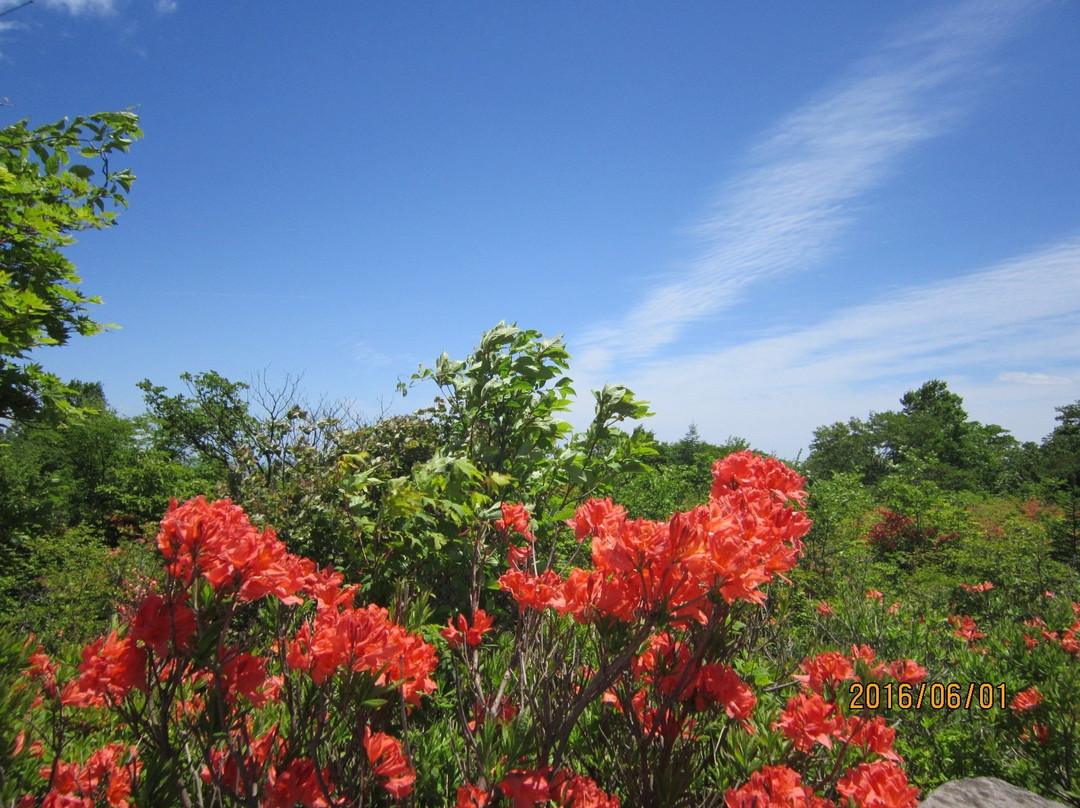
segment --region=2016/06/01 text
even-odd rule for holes
[[[873,710],[886,709],[918,710],[927,709],[941,710],[1007,708],[1006,684],[974,683],[961,684],[957,682],[889,683],[885,684],[854,682],[849,686],[850,708],[854,710],[865,709]]]

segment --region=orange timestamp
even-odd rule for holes
[[[928,709],[939,710],[1007,708],[1006,684],[942,682],[900,683],[852,682],[849,688],[850,710],[866,710],[890,709],[913,710]]]

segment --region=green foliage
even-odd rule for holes
[[[623,432],[617,424],[649,416],[648,407],[623,386],[609,385],[593,393],[596,413],[586,431],[577,435],[560,415],[568,410],[575,394],[568,377],[569,355],[560,339],[545,339],[537,332],[502,323],[484,334],[473,354],[461,361],[441,355],[434,368],[421,367],[411,378],[411,385],[434,381],[441,391],[432,409],[410,424],[414,463],[389,464],[377,447],[408,422],[393,422],[368,434],[355,452],[342,457],[344,493],[354,522],[358,550],[350,559],[374,599],[385,596],[402,576],[418,580],[438,595],[438,601],[447,611],[461,611],[471,584],[468,573],[485,537],[462,538],[467,527],[499,515],[499,502],[520,501],[528,505],[537,523],[537,531],[554,553],[572,553],[577,545],[557,547],[564,522],[584,499],[605,493],[619,476],[639,471],[653,450],[645,431]],[[410,385],[402,382],[398,388],[405,395]],[[493,574],[496,559],[491,556],[489,572]]]
[[[147,380],[140,383],[149,410],[149,444],[176,463],[186,464],[214,483],[208,486],[242,504],[256,522],[274,527],[291,548],[324,563],[346,568],[358,562],[355,531],[341,487],[343,475],[348,475],[352,458],[363,451],[370,429],[356,429],[344,408],[321,405],[313,410],[298,396],[298,380],[287,377],[279,387],[270,386],[265,377],[258,377],[253,384],[232,381],[213,371],[180,375],[188,392],[172,395]],[[408,452],[407,441],[384,448]]]
[[[868,422],[853,416],[847,423],[839,422],[815,429],[810,446],[810,454],[806,461],[806,469],[812,481],[828,479],[836,474],[846,474],[858,476],[860,484],[873,485],[890,472],[891,465],[877,433],[876,416],[872,415]]]
[[[250,387],[246,383],[230,381],[214,371],[196,374],[184,373],[180,377],[189,390],[189,394],[166,395],[166,387],[152,385],[148,379],[137,384],[143,392],[149,414],[153,422],[152,443],[155,448],[167,452],[177,461],[201,463],[216,478],[226,480],[228,495],[238,497],[243,476],[241,464],[245,451],[251,453],[258,422],[249,411],[249,404],[243,393]]]
[[[826,478],[836,473],[856,473],[868,485],[876,485],[893,473],[916,469],[920,478],[948,490],[1000,492],[1005,483],[1017,484],[1016,474],[1023,452],[1019,443],[1000,427],[969,420],[961,399],[940,380],[932,380],[901,397],[902,411],[896,412],[872,413],[867,421],[856,418],[815,429],[806,466],[811,478]]]
[[[92,527],[114,544],[124,531],[157,519],[171,497],[205,493],[210,483],[191,469],[146,446],[144,420],[123,418],[110,408],[99,385],[73,381],[68,386],[77,393],[70,400],[84,413],[79,419],[55,426],[20,425],[4,432],[0,450],[0,482],[8,495],[0,501],[0,543],[21,535],[55,533],[82,523]]]
[[[135,540],[146,536],[173,496],[189,497],[204,491],[211,485],[192,470],[143,445],[141,420],[121,418],[108,405],[100,385],[69,381],[72,404],[82,412],[81,418],[55,425],[40,423],[16,425],[5,432],[0,447],[0,528],[0,618],[46,636],[53,643],[63,636],[76,641],[97,632],[109,616],[118,585],[126,569],[113,552],[124,555],[136,548]]]
[[[128,111],[81,117],[31,129],[25,119],[0,130],[0,421],[24,421],[43,416],[55,417],[74,408],[68,399],[71,390],[27,357],[36,347],[66,344],[73,334],[89,336],[104,328],[86,313],[88,306],[102,301],[84,294],[77,288],[80,278],[61,250],[75,241],[72,233],[111,226],[115,220],[115,207],[127,207],[127,195],[135,178],[129,170],[114,170],[109,163],[113,154],[127,152],[132,142],[142,135],[137,117]],[[79,157],[99,165],[100,179],[94,180],[96,169]]]
[[[1042,466],[1045,474],[1060,481],[1063,485],[1080,488],[1080,400],[1075,403],[1056,408],[1057,414],[1055,418],[1058,424],[1042,444],[1043,461]]]
[[[42,426],[15,427],[4,434],[4,442],[0,449],[0,476],[9,495],[0,506],[0,535],[10,535],[12,531],[56,531],[84,520],[102,527],[110,510],[102,491],[111,470],[121,464],[122,458],[134,446],[134,424],[115,415],[108,407],[100,385],[74,381],[67,385],[76,393],[69,400],[85,414],[78,421],[53,428]]]
[[[154,549],[146,544],[170,496],[231,495],[261,525],[273,525],[292,551],[339,569],[404,624],[434,640],[447,617],[483,606],[502,624],[513,617],[494,580],[506,567],[507,544],[493,527],[504,502],[522,502],[532,512],[537,567],[564,571],[588,553],[564,525],[585,498],[612,496],[634,516],[660,519],[704,501],[715,460],[747,445],[735,437],[720,445],[704,442],[693,424],[680,442],[659,445],[647,431],[625,425],[650,414],[628,389],[611,385],[594,393],[595,415],[587,429],[576,434],[565,416],[576,395],[569,377],[570,358],[563,341],[501,323],[462,361],[443,356],[401,386],[434,383],[439,390],[432,409],[360,425],[339,408],[305,405],[293,380],[279,388],[231,381],[216,373],[185,374],[180,395],[143,381],[148,415],[123,419],[109,408],[99,385],[68,382],[64,400],[83,417],[62,424],[18,423],[3,431],[0,454],[0,625],[34,631],[52,650],[99,633],[137,592]],[[992,774],[1076,805],[1077,728],[1068,718],[1080,714],[1076,656],[1060,647],[1074,601],[1079,601],[1080,402],[1059,408],[1058,427],[1040,446],[1020,446],[998,428],[969,420],[959,397],[935,380],[901,398],[901,409],[817,429],[808,462],[811,530],[792,587],[774,590],[766,606],[732,616],[745,643],[731,664],[762,693],[756,720],[766,727],[782,710],[800,660],[812,653],[868,644],[881,659],[912,658],[928,670],[927,682],[1005,682],[1009,695],[1037,685],[1045,701],[1028,715],[1006,710],[906,710],[887,713],[910,776],[924,790],[953,778]],[[548,616],[521,626],[539,650],[525,671],[508,636],[486,651],[483,681],[514,680],[513,700],[529,719],[489,721],[467,738],[453,731],[480,708],[465,697],[472,685],[441,668],[437,696],[408,717],[419,774],[415,804],[445,804],[462,760],[471,757],[493,772],[509,768],[499,755],[532,746],[563,719],[557,708],[574,700],[561,660],[588,667],[598,662],[583,652],[584,628]],[[723,792],[737,772],[777,760],[774,734],[729,733],[702,755],[666,760],[657,777],[684,778],[697,793]],[[638,775],[629,742],[609,708],[583,712],[568,745],[574,767],[622,783]],[[27,652],[0,644],[0,694]],[[986,636],[972,643],[954,633],[961,616],[971,617]],[[0,739],[10,738],[15,693],[0,703]],[[1056,646],[1024,621],[1037,618],[1060,637]],[[11,802],[9,782],[0,780],[0,799]],[[251,612],[252,628],[275,615]],[[990,581],[989,593],[962,587]],[[1025,633],[1039,642],[1028,654]]]
[[[702,497],[699,476],[693,467],[674,464],[657,464],[639,473],[620,481],[613,496],[632,516],[656,520],[665,518],[675,511],[685,511],[700,503]]]
[[[1018,610],[1031,613],[1036,605],[1041,605],[1044,591],[1069,591],[1078,574],[1053,557],[1051,537],[1061,516],[1031,503],[1005,499],[995,499],[971,506],[970,513],[974,529],[965,531],[946,548],[946,563],[954,578],[974,583],[990,579],[1000,591],[1006,593]]]
[[[539,520],[556,513],[569,516],[576,504],[603,489],[605,482],[621,472],[640,469],[640,459],[653,452],[647,436],[639,429],[628,435],[614,425],[650,416],[646,403],[635,400],[632,392],[619,385],[608,385],[592,394],[596,401],[594,418],[584,435],[573,435],[571,424],[557,416],[569,410],[575,392],[570,379],[562,373],[569,368],[569,356],[561,339],[543,339],[541,333],[502,323],[484,334],[474,353],[464,360],[452,360],[444,353],[433,368],[422,368],[410,379],[413,385],[431,380],[441,389],[431,416],[440,434],[441,449],[446,455],[467,458],[482,475],[496,474],[504,496],[528,502]],[[404,395],[409,387],[403,382],[398,387]]]
[[[699,485],[706,489],[711,483],[713,465],[719,460],[733,453],[749,449],[750,445],[746,440],[736,436],[729,436],[723,444],[714,444],[701,439],[696,424],[691,423],[682,439],[672,444],[660,444],[656,465],[676,465],[693,468],[700,478]]]
[[[1047,493],[1057,505],[1063,509],[1066,517],[1061,523],[1053,538],[1056,557],[1069,563],[1075,568],[1080,569],[1080,401],[1057,408],[1058,425],[1043,442],[1039,452],[1039,467]]]
[[[25,718],[35,694],[27,679],[26,670],[32,650],[30,643],[14,632],[9,632],[0,627],[0,805],[14,805],[17,799],[26,792],[26,787],[33,777],[36,761],[15,752],[14,740],[25,728]]]
[[[838,565],[852,564],[852,559],[864,559],[867,554],[866,532],[870,524],[873,499],[869,491],[862,486],[857,476],[851,473],[840,472],[827,479],[815,480],[809,490],[809,513],[814,525],[805,540],[805,560],[800,567],[802,574],[828,580]],[[809,584],[812,590],[820,588],[820,584]]]
[[[732,453],[750,448],[747,441],[731,435],[724,444],[713,444],[702,440],[695,425],[691,424],[681,441],[669,444],[656,444],[656,457],[649,459],[647,466],[634,474],[621,476],[613,484],[611,495],[634,516],[652,519],[666,519],[675,511],[685,511],[706,501],[712,478],[712,466],[718,460]]]
[[[561,339],[541,340],[540,333],[501,323],[484,334],[475,352],[467,360],[452,360],[445,353],[440,356],[434,368],[421,368],[412,378],[412,382],[434,381],[446,397],[436,401],[435,420],[440,428],[443,445],[448,452],[466,455],[482,470],[514,470],[519,481],[531,473],[531,462],[544,460],[544,454],[569,435],[570,425],[557,419],[557,413],[567,410],[574,394],[570,379],[560,374],[569,367],[569,356]],[[403,396],[409,388],[402,382],[398,387]]]
[[[559,415],[568,409],[574,393],[564,372],[570,359],[561,340],[544,340],[537,332],[501,325],[485,334],[473,355],[457,362],[443,354],[433,369],[420,368],[412,383],[434,381],[442,390],[434,409],[365,426],[352,426],[334,409],[310,412],[297,397],[295,380],[278,389],[230,381],[214,372],[181,375],[188,391],[174,395],[148,381],[141,382],[149,412],[148,445],[180,464],[188,464],[221,483],[219,490],[244,506],[258,524],[272,524],[291,549],[350,572],[375,600],[387,601],[403,578],[415,579],[456,603],[469,584],[460,573],[475,551],[458,537],[469,525],[497,514],[499,501],[526,500],[550,540],[580,501],[605,489],[615,477],[638,469],[652,447],[641,429],[629,434],[616,428],[620,421],[644,417],[649,411],[624,388],[611,385],[596,393],[596,415],[587,432],[577,436]]]
[[[104,545],[99,534],[85,526],[78,526],[50,536],[31,537],[24,543],[14,564],[6,569],[4,577],[15,585],[8,589],[7,599],[10,605],[3,621],[20,632],[35,634],[52,651],[69,644],[81,645],[99,635],[109,624],[117,607],[131,598],[133,589],[139,585],[139,570],[145,567],[152,550],[146,545],[130,542],[119,548],[110,548]]]
[[[1064,604],[1080,595],[1078,575],[1057,559],[1068,531],[1067,487],[1049,468],[1067,469],[1077,455],[1068,438],[1068,414],[1062,411],[1063,430],[1048,438],[1038,453],[1007,440],[997,429],[968,421],[958,401],[941,383],[930,383],[903,398],[904,410],[818,429],[807,467],[811,472],[811,512],[816,525],[807,542],[810,559],[827,558],[822,575],[814,563],[797,575],[805,600],[793,626],[804,640],[837,648],[865,642],[882,656],[914,658],[929,671],[926,682],[1005,683],[1009,697],[1032,684],[1053,695],[1030,717],[999,706],[991,710],[895,710],[888,713],[911,778],[926,791],[952,778],[995,775],[1056,799],[1075,803],[1075,729],[1069,717],[1080,713],[1080,697],[1075,684],[1076,658],[1045,642],[1034,653],[1044,664],[1032,669],[1021,621],[1039,617],[1059,632],[1070,623]],[[969,643],[954,634],[961,616],[972,617],[984,637]],[[1034,475],[1041,475],[1050,504],[1030,497]],[[895,547],[866,541],[891,529],[897,531]],[[1046,742],[1036,740],[1031,721],[1049,728]],[[994,585],[988,593],[964,590],[960,583]],[[815,608],[824,599],[828,604],[828,615]],[[882,592],[881,599],[866,596],[868,589]],[[1012,496],[989,495],[1002,489]]]
[[[969,490],[950,489],[935,463],[913,453],[899,461],[870,488],[857,473],[836,471],[812,481],[809,508],[816,525],[807,540],[808,564],[794,576],[800,588],[789,626],[807,652],[867,643],[882,658],[911,658],[927,669],[926,683],[957,683],[965,694],[971,684],[1004,685],[1010,704],[989,709],[891,709],[884,714],[897,733],[897,749],[905,758],[908,776],[925,791],[953,778],[996,776],[1056,799],[1077,805],[1076,728],[1074,717],[1080,713],[1076,647],[1070,652],[1059,641],[1080,626],[1068,605],[1080,601],[1080,575],[1055,558],[1055,541],[1068,517],[1062,508],[1024,496],[988,496],[981,484]],[[1045,700],[1031,713],[1014,710],[1010,702],[1019,691],[1037,685]],[[971,618],[979,636],[969,640],[957,635],[964,620]],[[1023,621],[1044,620],[1049,636],[1041,628],[1023,626]],[[1029,654],[1025,632],[1040,644]]]

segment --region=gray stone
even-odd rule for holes
[[[1068,808],[1061,803],[1049,800],[1039,795],[996,778],[980,777],[948,782],[937,788],[920,804],[920,808]]]

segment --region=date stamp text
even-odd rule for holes
[[[882,709],[919,710],[927,709],[940,710],[1007,708],[1006,684],[942,682],[898,683],[852,682],[849,688],[850,710],[878,710]]]

